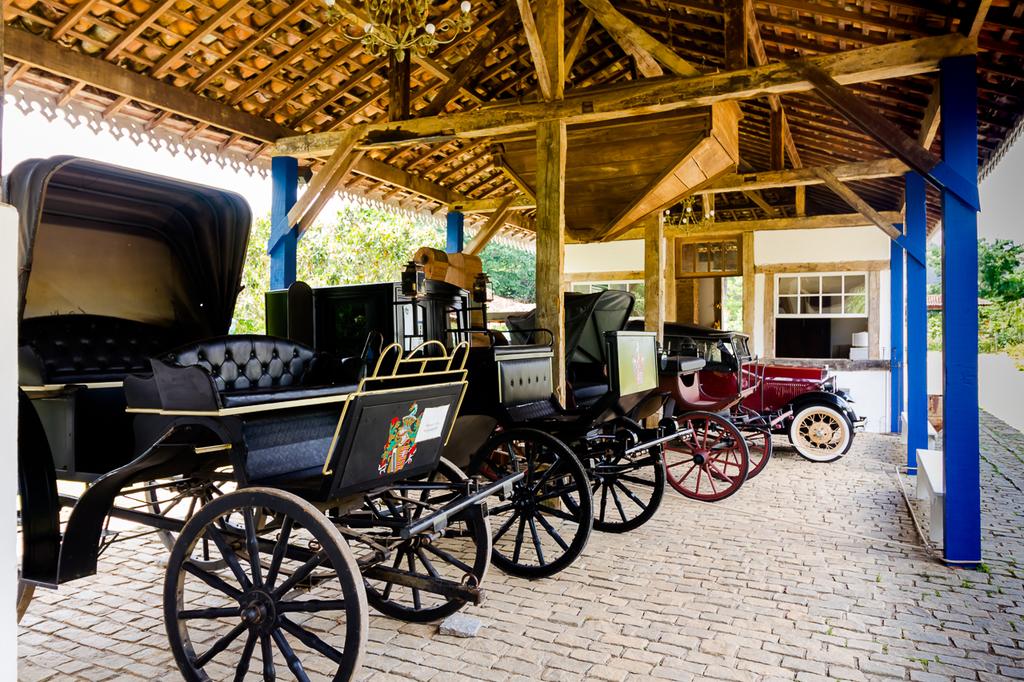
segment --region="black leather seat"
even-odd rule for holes
[[[297,388],[259,389],[249,389],[221,394],[222,405],[226,408],[269,403],[348,394],[356,391],[359,386],[350,384],[337,386]]]
[[[181,341],[170,329],[123,319],[94,315],[76,314],[24,319],[19,328],[20,344],[31,349],[41,367],[36,368],[44,383],[51,384],[86,383],[118,381],[130,374],[150,371],[149,358],[155,357]]]

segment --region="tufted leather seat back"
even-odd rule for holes
[[[138,322],[103,316],[79,314],[31,318],[23,320],[19,329],[20,343],[31,348],[42,365],[42,378],[47,383],[67,383],[117,381],[130,374],[150,371],[149,358],[156,356],[181,340],[168,336],[168,329]]]
[[[316,355],[312,348],[299,343],[275,337],[258,335],[233,335],[203,340],[177,349],[162,359],[166,362],[184,366],[200,366],[208,371],[219,392],[229,392],[265,388],[296,386],[311,382],[313,365]]]

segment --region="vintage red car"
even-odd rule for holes
[[[699,375],[700,389],[710,399],[741,394],[745,397],[732,411],[732,419],[739,424],[770,429],[774,433],[786,434],[799,454],[812,462],[829,462],[837,460],[850,450],[855,431],[863,427],[864,420],[856,415],[852,399],[846,390],[837,387],[836,378],[820,367],[800,367],[766,363],[753,357],[749,349],[748,337],[741,333],[685,324],[670,323],[665,325],[665,351],[670,355],[702,357],[707,363]]]

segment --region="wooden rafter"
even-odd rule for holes
[[[895,228],[892,221],[888,221],[877,211],[827,169],[819,167],[814,169],[815,173],[820,177],[824,184],[841,198],[851,207],[872,223],[877,226],[891,238],[896,240],[902,233]]]
[[[504,223],[505,219],[509,212],[509,206],[515,198],[515,195],[510,195],[504,198],[496,211],[489,216],[486,223],[477,233],[473,240],[464,251],[470,255],[477,256],[498,232],[498,231]]]
[[[917,75],[935,70],[944,57],[975,53],[975,43],[961,36],[947,35],[810,58],[799,62],[780,62],[746,69],[739,73],[727,72],[694,77],[643,81],[613,88],[581,89],[567,95],[564,101],[504,104],[441,117],[427,117],[394,124],[376,123],[367,125],[364,131],[371,140],[391,145],[408,144],[423,138],[457,137],[474,138],[532,131],[539,121],[561,119],[571,124],[585,123],[756,98],[769,93],[779,94],[808,91],[815,87],[806,77],[806,66],[814,67],[839,83],[853,83]],[[332,152],[340,133],[322,133],[280,140],[275,148],[278,155],[317,156]]]
[[[743,0],[746,17],[746,28],[748,36],[748,42],[755,65],[763,65],[769,62],[766,50],[765,50],[758,20],[754,9],[753,0]],[[770,95],[768,99],[771,109],[778,117],[782,142],[794,168],[803,166],[800,157],[781,99],[778,95]]]
[[[778,218],[758,220],[730,221],[716,221],[712,227],[686,226],[676,226],[666,227],[666,234],[670,236],[685,237],[715,237],[737,235],[745,232],[808,229],[823,229],[843,227],[861,227],[870,225],[869,221],[859,213],[786,218]],[[901,214],[895,210],[880,213],[883,220],[894,223],[901,220]],[[634,233],[624,234],[622,238],[635,238]]]
[[[529,0],[515,0],[519,12],[523,30],[527,40],[534,65],[539,90],[544,100],[551,100],[554,95],[554,86],[551,81],[550,72],[544,52],[536,20]]]
[[[564,67],[567,78],[568,77],[585,42],[594,20],[594,14],[588,9],[579,24],[576,28],[572,38],[570,44],[565,53],[564,62]]]
[[[154,65],[150,72],[151,77],[158,78],[165,74],[181,57],[197,47],[205,37],[215,30],[236,11],[246,4],[249,0],[230,0],[212,16],[188,34],[187,38],[176,46]]]

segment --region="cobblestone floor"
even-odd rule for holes
[[[837,464],[815,465],[801,460],[780,441],[777,459],[735,496],[715,506],[690,502],[669,491],[657,516],[643,528],[626,535],[594,534],[583,558],[556,578],[531,583],[491,572],[485,604],[466,610],[485,624],[477,638],[459,639],[438,635],[436,625],[410,625],[373,615],[362,679],[612,680],[641,679],[801,680],[838,679],[983,680],[1024,679],[1024,565],[1024,449],[1024,436],[986,414],[982,424],[985,563],[983,572],[948,569],[932,558],[918,540],[893,473],[901,458],[899,441],[889,436],[860,435],[852,452]],[[25,680],[177,680],[161,620],[162,546],[149,540],[114,548],[102,560],[99,574],[53,592],[40,591],[23,622],[20,634],[20,677]]]

